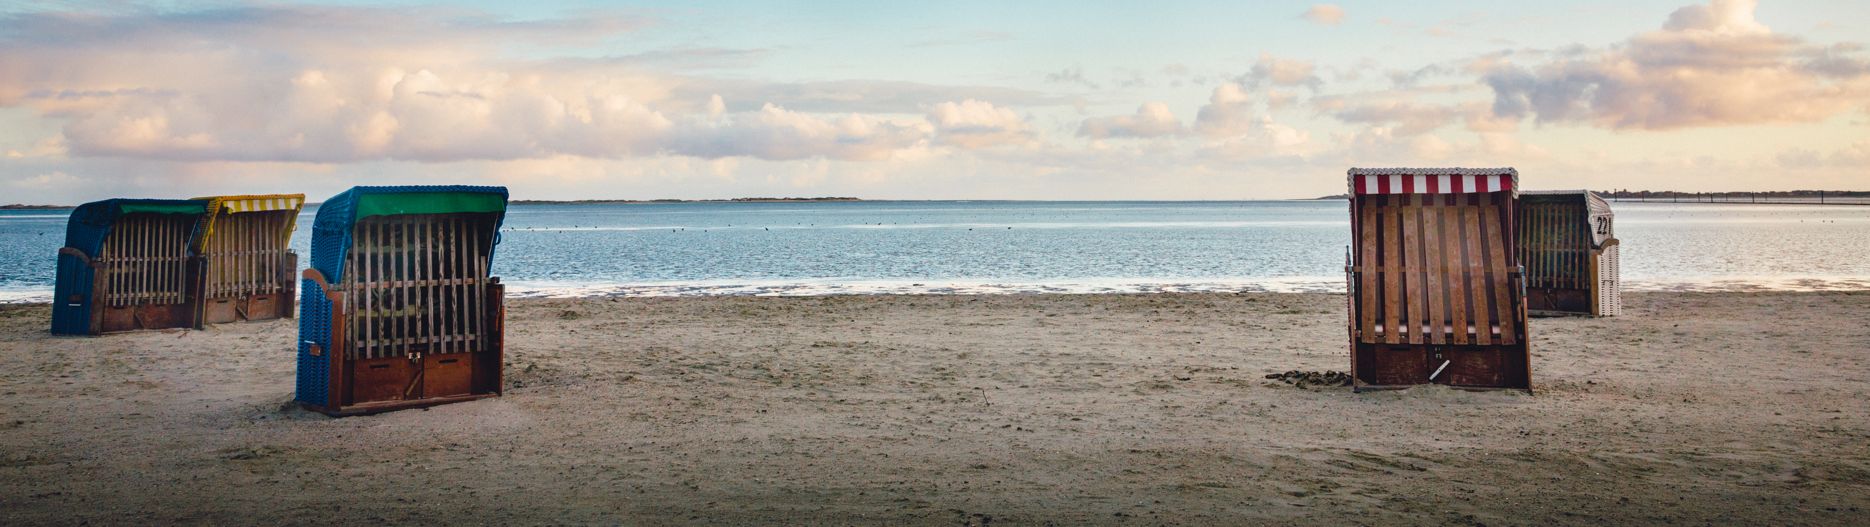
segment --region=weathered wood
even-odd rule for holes
[[[1403,272],[1404,292],[1403,323],[1399,327],[1410,344],[1423,344],[1422,334],[1423,307],[1426,295],[1422,283],[1420,269],[1423,258],[1421,251],[1419,208],[1413,203],[1421,196],[1417,195],[1403,196],[1403,204],[1399,207],[1402,244],[1401,261]]]
[[[1492,203],[1492,196],[1487,196],[1488,206],[1482,208],[1484,229],[1489,235],[1483,237],[1482,242],[1485,246],[1489,259],[1491,289],[1493,293],[1496,321],[1501,331],[1500,340],[1504,345],[1516,343],[1515,308],[1510,299],[1509,289],[1512,283],[1508,261],[1504,257],[1504,251],[1509,239],[1502,228],[1507,224],[1502,221],[1498,206]]]
[[[1378,307],[1377,303],[1380,273],[1376,260],[1378,253],[1377,246],[1381,231],[1378,228],[1376,208],[1365,206],[1360,211],[1362,220],[1359,225],[1361,251],[1358,257],[1361,302],[1357,307],[1361,320],[1361,340],[1365,342],[1374,342],[1377,335],[1375,328]]]
[[[1478,240],[1483,235],[1480,224],[1480,214],[1476,207],[1469,206],[1460,208],[1463,222],[1464,260],[1465,271],[1470,297],[1470,321],[1473,326],[1474,343],[1482,345],[1492,344],[1491,328],[1493,323],[1487,299],[1488,286],[1484,269],[1483,254]]]
[[[1446,283],[1450,316],[1450,326],[1451,340],[1453,344],[1466,344],[1468,340],[1468,319],[1466,305],[1468,297],[1462,259],[1460,220],[1460,208],[1448,207],[1441,210],[1443,233],[1442,241],[1444,258],[1441,263]]]
[[[1381,258],[1384,268],[1385,297],[1384,302],[1384,325],[1382,329],[1384,342],[1393,344],[1401,342],[1399,330],[1402,291],[1400,261],[1400,211],[1394,206],[1385,206],[1379,210],[1383,223],[1382,227],[1384,242],[1383,254]],[[1393,205],[1391,196],[1384,196],[1387,205]]]
[[[454,259],[449,256],[460,246],[456,238],[455,220],[447,219],[438,223],[443,250],[438,256],[438,264],[443,275],[452,278],[440,285],[442,312],[440,317],[442,330],[445,334],[452,335],[457,334],[457,327],[454,323],[459,308],[456,298],[456,289],[452,279],[460,276],[454,269],[452,263]],[[443,342],[443,353],[453,353],[459,351],[456,341],[450,339]]]
[[[1441,223],[1440,218],[1443,207],[1430,205],[1422,208],[1424,260],[1424,273],[1426,277],[1425,292],[1427,297],[1426,328],[1428,342],[1439,345],[1447,342],[1447,315],[1444,303],[1447,290],[1444,284],[1443,276],[1447,269],[1447,260],[1442,251]],[[1436,196],[1429,196],[1424,199],[1436,200]]]

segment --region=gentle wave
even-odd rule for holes
[[[664,297],[755,296],[1067,294],[1184,293],[1226,293],[1249,292],[1286,293],[1343,293],[1346,287],[1342,277],[1280,277],[1255,279],[1093,279],[1057,281],[953,280],[716,280],[679,282],[587,283],[511,281],[505,285],[510,298]],[[1625,292],[1789,292],[1870,291],[1870,277],[1728,277],[1697,280],[1630,280],[1623,283]],[[0,288],[0,304],[50,302],[53,290],[48,288]]]
[[[627,284],[573,284],[542,282],[511,282],[507,284],[508,295],[521,298],[755,296],[811,296],[916,294],[927,295],[1066,294],[1157,293],[1184,292],[1250,292],[1325,293],[1343,291],[1343,279],[1324,277],[1291,277],[1247,280],[1215,280],[1099,279],[1045,282],[989,280],[746,280],[717,280],[686,282],[654,282]]]
[[[973,229],[996,230],[1023,229],[1083,229],[1208,228],[1287,227],[1342,226],[1348,225],[1347,221],[1218,221],[1214,222],[1058,222],[990,223],[834,224],[820,225],[733,225],[689,226],[685,225],[629,227],[519,227],[502,229],[506,232],[575,232],[693,230],[769,230],[836,229],[880,230],[901,229]]]
[[[50,287],[42,288],[8,288],[0,289],[0,304],[25,303],[47,303],[51,301],[54,290]]]

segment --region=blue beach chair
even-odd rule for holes
[[[331,415],[354,415],[495,397],[502,392],[503,286],[488,274],[509,195],[504,187],[448,186],[406,186],[398,187],[355,187],[321,204],[313,226],[311,268],[305,271],[301,291],[297,400],[307,408]]]

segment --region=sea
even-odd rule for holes
[[[614,204],[514,204],[506,217],[492,269],[515,297],[898,294],[1134,293],[1139,292],[1342,292],[1349,232],[1348,209],[1343,200],[1298,201],[1106,202],[963,201],[729,202]],[[1625,289],[1643,291],[1870,290],[1870,206],[1614,202]],[[46,302],[52,295],[54,263],[70,210],[0,210],[0,302]],[[292,244],[306,264],[314,204],[301,217]]]

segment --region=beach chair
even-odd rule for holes
[[[190,249],[191,236],[205,211],[206,202],[196,200],[112,199],[79,205],[68,220],[65,246],[59,250],[51,332],[64,335],[91,335],[132,330],[199,327],[194,292],[197,285],[199,260]]]
[[[194,199],[207,201],[207,208],[193,245],[195,252],[202,257],[201,321],[205,324],[213,324],[292,317],[298,258],[290,249],[289,242],[304,199],[302,194],[284,195],[211,196]]]
[[[1432,383],[1471,388],[1530,389],[1530,369],[1522,270],[1515,259],[1514,226],[1518,174],[1514,169],[1410,168],[1350,169],[1349,175],[1353,244],[1347,252],[1349,324],[1354,389],[1360,391]]]
[[[355,187],[321,204],[315,217],[310,268],[302,275],[297,400],[306,408],[331,415],[353,415],[471,400],[500,395],[502,388],[503,332],[503,286],[488,273],[506,207],[507,191],[502,187],[442,186]]]
[[[1526,267],[1527,305],[1530,314],[1614,316],[1621,314],[1621,293],[1618,273],[1619,243],[1613,228],[1614,215],[1607,201],[1589,190],[1567,191],[1528,191],[1522,193],[1518,217],[1519,230],[1518,245],[1519,259]]]

